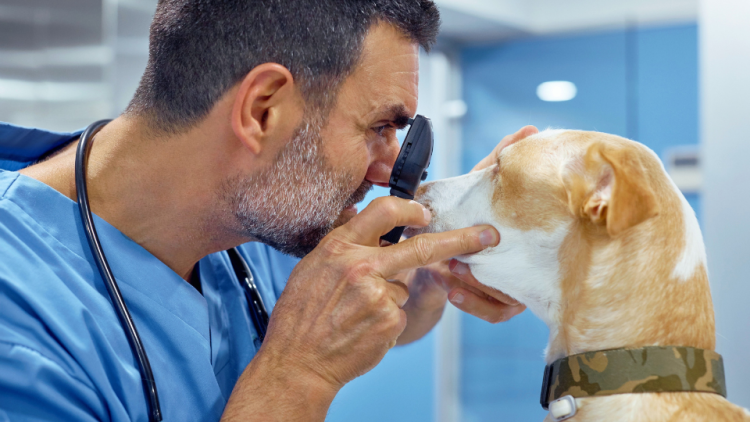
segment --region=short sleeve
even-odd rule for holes
[[[67,373],[61,366],[32,349],[21,345],[0,341],[0,420],[25,421],[90,421],[109,420],[108,413],[103,407],[101,399],[91,386]]]

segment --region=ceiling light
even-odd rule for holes
[[[445,117],[452,119],[458,119],[462,117],[466,114],[467,110],[467,104],[462,100],[459,99],[455,100],[448,101],[443,105],[443,109]]]
[[[548,81],[540,84],[537,88],[537,95],[541,100],[551,102],[558,102],[571,100],[576,96],[577,92],[576,85],[568,81]]]

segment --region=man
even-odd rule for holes
[[[428,224],[430,212],[412,201],[381,197],[357,215],[356,205],[373,185],[386,186],[399,148],[395,133],[417,108],[418,46],[428,49],[434,43],[439,19],[434,3],[426,0],[361,1],[309,0],[223,1],[161,0],[152,25],[149,64],[129,109],[96,134],[88,161],[88,193],[100,239],[149,356],[165,420],[321,420],[342,385],[373,368],[396,342],[406,343],[422,337],[440,318],[448,296],[457,307],[493,322],[506,320],[524,309],[513,300],[479,285],[462,265],[452,262],[452,275],[445,260],[499,244],[499,235],[490,225],[416,238],[382,248],[378,238],[395,226]],[[55,134],[0,125],[0,201],[0,415],[12,420],[147,420],[149,410],[136,361],[88,249],[75,201],[74,158],[78,134]],[[265,301],[274,310],[262,348],[225,249],[237,246],[250,265]],[[284,287],[261,243],[302,258]],[[491,165],[500,147],[536,131],[526,127],[505,140],[480,166]]]

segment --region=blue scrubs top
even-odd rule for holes
[[[79,137],[80,133],[55,133],[0,124],[0,420],[121,421],[148,421],[148,408],[137,364],[88,247],[76,203],[45,184],[15,172],[51,150]],[[93,216],[105,252],[143,342],[153,370],[165,421],[218,421],[237,379],[258,350],[257,335],[248,310],[247,301],[225,252],[211,254],[199,262],[203,296],[158,259],[101,218]],[[268,310],[272,310],[296,261],[262,244],[251,243],[238,247],[252,271]]]

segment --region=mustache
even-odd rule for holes
[[[343,208],[345,208],[358,203],[362,201],[366,197],[367,193],[371,191],[373,187],[372,183],[365,180],[362,183],[348,199],[345,204]]]

